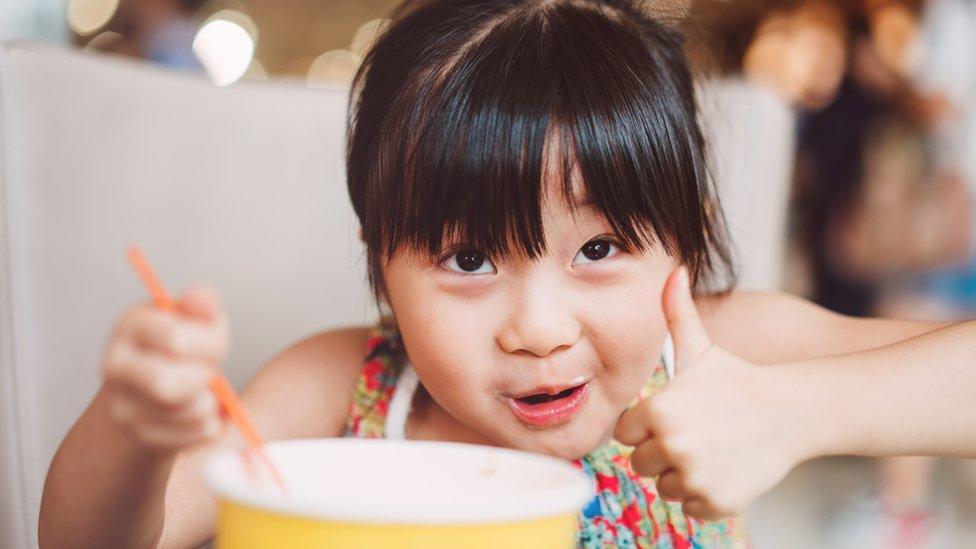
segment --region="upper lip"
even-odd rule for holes
[[[541,394],[545,394],[551,396],[556,395],[562,392],[588,383],[592,379],[587,377],[579,377],[567,383],[547,384],[538,386],[526,392],[510,393],[505,393],[504,396],[514,399],[519,399]]]

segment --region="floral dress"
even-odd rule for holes
[[[629,458],[633,448],[612,441],[572,463],[594,481],[594,498],[580,511],[579,547],[589,549],[634,548],[684,549],[689,548],[749,548],[743,521],[739,517],[717,521],[702,521],[684,516],[680,503],[667,503],[659,496],[653,479],[640,477],[631,469]],[[347,422],[347,436],[367,438],[385,438],[387,413],[400,375],[407,363],[399,335],[392,323],[383,321],[374,331],[368,341],[364,365],[356,385]],[[642,399],[660,390],[668,383],[664,365],[659,365],[641,392]]]

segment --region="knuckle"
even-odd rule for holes
[[[666,432],[670,432],[672,423],[670,407],[669,407],[665,398],[662,395],[656,398],[648,399],[645,409],[645,416],[648,422],[655,427],[655,431]]]
[[[650,477],[657,473],[652,463],[647,461],[644,461],[640,463],[635,463],[632,468],[633,468],[635,472],[644,477]]]
[[[207,442],[215,438],[219,430],[219,426],[213,421],[202,421],[192,427],[184,430],[181,440],[181,446],[188,446]]]
[[[726,493],[719,493],[714,502],[715,508],[723,515],[731,515],[745,511],[749,502],[739,496],[742,494]]]
[[[203,427],[203,433],[206,438],[211,439],[217,436],[220,432],[221,427],[221,423],[219,419],[215,416],[207,419]]]
[[[699,500],[694,500],[692,501],[686,501],[683,506],[683,511],[686,516],[696,519],[703,520],[703,518],[701,515],[701,506]]]
[[[656,395],[641,401],[641,404],[644,418],[651,420],[660,415],[660,402],[659,404],[660,395]]]
[[[102,375],[106,378],[114,377],[126,369],[132,358],[128,345],[122,340],[117,339],[110,343],[102,362]]]
[[[735,506],[716,497],[707,496],[702,498],[702,502],[704,507],[703,511],[707,516],[715,518],[734,514],[736,511]]]
[[[647,458],[642,455],[636,453],[632,455],[631,462],[631,468],[638,474],[646,476],[650,469],[650,465]]]
[[[102,364],[101,373],[104,381],[111,383],[117,379],[123,367],[121,362],[117,356],[111,354],[106,357]]]
[[[659,419],[655,422],[654,427],[655,433],[664,440],[669,441],[676,439],[680,439],[682,432],[682,428],[671,421],[663,419]],[[670,444],[679,444],[677,441]]]
[[[196,418],[201,424],[211,420],[215,420],[219,417],[217,407],[212,396],[207,391],[202,395],[201,395],[193,405],[192,412],[192,417]]]
[[[646,438],[647,430],[645,426],[646,423],[641,415],[640,409],[634,408],[624,413],[618,421],[614,429],[614,435],[616,439],[626,444],[633,445],[637,445]]]
[[[149,395],[156,404],[167,406],[172,406],[178,402],[179,382],[171,375],[161,374],[154,377],[149,384]]]
[[[139,304],[128,307],[119,317],[116,324],[116,328],[119,329],[138,323],[143,317],[144,319],[146,309],[144,304]]]
[[[196,434],[201,434],[205,431],[209,421],[209,418],[202,414],[196,414],[187,419],[183,425],[186,431]]]
[[[686,442],[682,437],[675,435],[669,436],[665,435],[660,437],[661,451],[672,461],[680,463],[683,465],[689,461],[691,456],[688,451]]]
[[[132,418],[131,407],[124,401],[116,399],[109,404],[108,409],[109,416],[116,424],[125,425],[130,423]]]
[[[676,488],[668,479],[669,478],[665,477],[660,480],[657,486],[658,493],[663,497],[669,499],[674,499],[677,497]]]
[[[183,329],[178,325],[172,324],[165,327],[164,331],[161,335],[161,339],[166,349],[175,354],[181,354],[186,352],[186,343],[187,339]]]
[[[685,513],[690,516],[702,520],[711,520],[714,518],[712,510],[707,505],[707,504],[700,500],[694,500],[685,503],[684,508]]]
[[[704,482],[699,472],[692,470],[685,472],[682,476],[682,483],[685,489],[690,493],[697,495],[704,493]]]
[[[219,404],[214,396],[208,391],[204,395],[203,412],[205,415],[214,419],[219,419]]]
[[[165,450],[170,448],[169,440],[159,434],[146,429],[135,430],[135,436],[141,444],[147,447],[158,450]]]
[[[116,326],[116,333],[128,335],[133,333],[137,333],[141,330],[145,329],[146,326],[151,324],[155,316],[159,314],[149,303],[140,303],[129,308],[120,316]]]

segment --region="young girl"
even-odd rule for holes
[[[243,398],[260,430],[270,439],[349,436],[442,440],[505,446],[574,460],[594,481],[594,499],[581,512],[580,546],[744,547],[743,526],[733,516],[805,458],[833,453],[880,454],[913,453],[976,455],[976,416],[967,404],[976,385],[966,350],[976,341],[976,327],[856,320],[832,315],[797,299],[772,295],[704,292],[721,284],[730,271],[720,212],[708,179],[693,86],[678,34],[626,0],[426,0],[406,2],[365,60],[354,82],[349,130],[348,185],[367,246],[371,284],[392,314],[379,326],[329,331],[304,340],[279,355],[248,385]],[[184,293],[174,314],[139,304],[123,314],[105,352],[102,389],[65,439],[51,467],[41,508],[40,541],[44,547],[195,546],[213,535],[214,505],[197,471],[212,449],[236,443],[223,433],[206,380],[228,352],[230,330],[214,292],[196,287]]]

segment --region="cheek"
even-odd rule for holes
[[[486,364],[478,363],[492,357],[492,339],[486,330],[486,318],[490,317],[490,312],[481,308],[464,307],[463,303],[429,287],[422,276],[398,277],[393,273],[391,282],[388,286],[388,298],[410,358],[419,376],[423,378],[430,391],[436,391],[436,386],[468,387],[482,384],[490,371]]]
[[[666,328],[661,302],[661,295],[665,280],[670,272],[668,265],[658,265],[651,263],[640,269],[634,269],[611,288],[606,288],[599,300],[592,301],[601,304],[592,308],[589,315],[588,330],[592,342],[606,368],[624,374],[643,375],[646,369],[654,366],[658,359]]]

